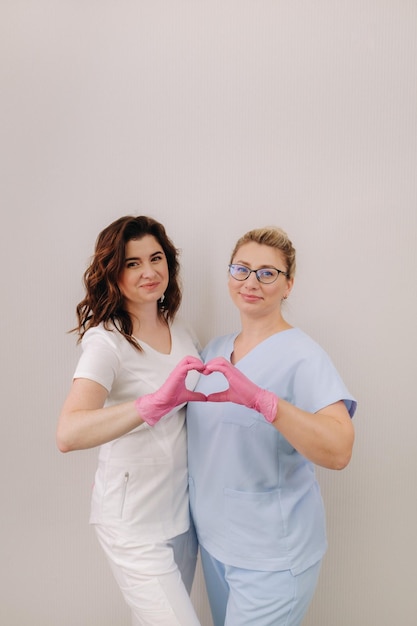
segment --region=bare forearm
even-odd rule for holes
[[[344,403],[339,402],[314,414],[304,411],[283,400],[279,400],[276,420],[272,423],[298,452],[314,463],[329,469],[343,469],[350,462],[354,440],[354,432],[352,424]]]
[[[144,422],[139,416],[133,402],[128,402],[120,405],[90,410],[81,409],[66,412],[65,407],[59,419],[57,431],[57,446],[63,452],[92,448],[113,440],[129,432]]]

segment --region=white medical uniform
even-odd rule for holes
[[[273,580],[272,572],[290,572],[291,576],[299,576],[320,562],[327,548],[324,508],[313,464],[304,457],[259,413],[235,403],[193,403],[187,406],[188,446],[191,508],[200,544],[214,560],[210,567],[214,577],[208,583],[211,606],[224,603],[223,615],[227,605],[222,590],[233,589],[232,581],[237,579],[236,569],[247,572],[240,577],[240,592],[255,608],[251,619],[245,619],[236,612],[226,624],[250,624],[256,626],[299,623],[290,621],[288,615],[281,620],[271,613],[267,620],[255,611],[260,602],[256,598],[268,596],[264,582],[261,595],[256,596],[256,581],[262,572],[270,572],[271,594],[278,583]],[[347,389],[326,352],[300,329],[292,328],[269,337],[235,364],[251,381],[304,410],[313,413],[340,400],[344,401],[351,416],[355,413],[356,402]],[[209,343],[202,355],[205,362],[220,355],[230,360],[237,333],[217,338]],[[227,388],[228,384],[222,374],[214,373],[209,376],[202,376],[195,389],[207,395]],[[222,575],[227,580],[221,582],[219,573],[224,565],[228,566]],[[253,570],[254,576],[248,578],[248,570]]]
[[[198,626],[199,622],[192,607],[186,588],[190,591],[196,560],[196,545],[190,527],[186,441],[185,408],[181,406],[168,413],[153,427],[143,424],[122,437],[100,446],[91,504],[90,523],[95,525],[100,542],[110,562],[113,572],[132,611],[136,625]],[[171,354],[162,354],[141,340],[142,352],[138,352],[117,330],[106,330],[102,325],[88,330],[82,340],[82,352],[73,378],[87,378],[100,384],[109,391],[105,406],[119,404],[158,390],[181,359],[187,355],[199,356],[198,342],[188,327],[177,318],[170,327],[172,343]],[[190,372],[187,377],[187,387],[194,388],[199,376],[197,372]]]

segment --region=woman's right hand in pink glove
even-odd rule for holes
[[[203,393],[195,392],[186,388],[185,381],[188,371],[195,370],[199,372],[204,372],[205,367],[202,361],[196,357],[192,356],[185,356],[174,369],[159,390],[153,393],[144,395],[135,401],[135,407],[138,413],[143,420],[150,425],[153,426],[165,415],[177,406],[185,403],[189,401],[199,401],[206,402],[207,398]]]

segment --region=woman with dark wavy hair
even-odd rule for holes
[[[203,367],[196,338],[186,324],[176,316],[181,300],[178,253],[162,224],[147,216],[125,216],[111,223],[98,236],[93,257],[84,275],[85,296],[76,308],[78,323],[74,329],[83,348],[74,374],[73,382],[58,421],[57,446],[63,452],[99,446],[99,457],[93,490],[90,519],[127,603],[131,607],[133,624],[144,626],[200,626],[189,597],[196,564],[197,545],[189,515],[185,412],[185,404],[190,400],[205,400],[205,396],[193,391]]]

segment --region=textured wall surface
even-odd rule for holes
[[[96,450],[60,455],[55,446],[56,419],[68,389],[78,353],[73,336],[66,333],[75,324],[75,306],[81,296],[81,277],[100,229],[122,214],[149,214],[162,221],[182,252],[184,294],[183,313],[193,324],[203,345],[211,336],[235,329],[238,320],[226,291],[226,268],[235,239],[249,228],[273,223],[287,229],[298,251],[298,271],[286,318],[313,336],[329,352],[360,406],[355,418],[356,442],[352,463],[342,472],[318,471],[327,510],[329,546],[317,592],[304,626],[415,626],[417,618],[415,580],[417,509],[417,423],[415,407],[417,194],[417,6],[414,0],[213,0],[209,2],[178,0],[2,0],[0,7],[0,97],[2,323],[0,328],[2,401],[0,622],[8,626],[128,626],[129,616],[88,523],[90,492],[96,461]],[[212,626],[200,570],[192,594],[204,626]]]

